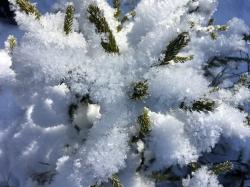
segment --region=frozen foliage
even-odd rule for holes
[[[6,49],[0,50],[0,184],[18,187],[48,186],[53,187],[74,187],[105,186],[110,184],[127,187],[153,187],[167,181],[171,185],[181,185],[183,179],[183,186],[212,187],[221,186],[209,167],[205,166],[232,158],[230,154],[220,158],[216,153],[216,146],[230,144],[230,149],[238,152],[238,157],[250,161],[250,128],[247,124],[250,100],[249,77],[245,74],[249,66],[248,49],[248,42],[243,40],[243,35],[249,33],[249,28],[242,20],[235,18],[224,25],[214,25],[211,19],[218,3],[216,0],[159,0],[122,1],[123,9],[120,17],[114,16],[116,12],[111,3],[104,0],[73,0],[68,3],[64,0],[56,2],[54,6],[60,12],[40,14],[32,3],[24,6],[19,2],[30,3],[25,0],[10,0],[16,12],[16,21],[25,34],[16,44],[11,36],[6,42]],[[190,167],[195,163],[202,166],[192,174]],[[206,159],[207,154],[213,155],[213,162],[209,163]],[[171,57],[167,62],[163,62],[167,54]]]

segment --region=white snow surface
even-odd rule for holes
[[[223,187],[218,182],[216,175],[215,175],[205,167],[201,168],[193,174],[193,177],[191,179],[189,178],[183,180],[183,186],[186,187]]]
[[[97,183],[107,182],[113,174],[119,174],[124,185],[130,187],[152,187],[158,185],[142,173],[137,173],[135,165],[139,163],[140,158],[132,153],[130,143],[137,117],[145,106],[150,109],[151,130],[148,140],[148,151],[156,158],[150,170],[163,169],[176,164],[183,166],[195,161],[204,153],[210,152],[222,137],[231,142],[231,146],[237,150],[240,146],[247,154],[250,150],[250,129],[245,122],[246,113],[235,108],[240,104],[249,104],[249,89],[242,87],[235,93],[222,89],[218,92],[210,94],[209,81],[203,74],[202,68],[208,59],[216,55],[230,55],[242,51],[248,52],[248,45],[242,40],[242,35],[250,30],[242,20],[235,18],[229,21],[231,14],[223,14],[228,7],[232,8],[239,4],[228,0],[219,5],[219,10],[223,10],[221,14],[215,13],[216,18],[224,18],[217,21],[229,24],[228,31],[220,33],[216,41],[212,40],[209,34],[200,30],[206,29],[207,21],[217,9],[217,0],[199,0],[190,4],[190,0],[142,0],[135,6],[136,18],[125,25],[121,32],[116,33],[117,20],[113,18],[114,9],[104,0],[73,0],[76,10],[76,18],[74,22],[74,32],[66,36],[63,31],[64,11],[44,14],[39,21],[17,10],[16,19],[24,35],[18,39],[18,44],[12,53],[5,49],[0,50],[0,184],[16,187],[38,187],[33,174],[51,171],[56,173],[51,182],[44,186],[59,187],[88,187]],[[120,54],[106,54],[100,44],[101,38],[87,18],[87,6],[94,1],[103,11],[120,49]],[[165,66],[155,66],[165,46],[180,33],[186,30],[190,31],[191,41],[188,46],[181,51],[181,55],[194,55],[194,59],[184,64],[172,64]],[[75,96],[90,94],[91,100],[95,103],[98,109],[79,110],[90,112],[83,115],[87,119],[78,119],[79,123],[86,121],[91,124],[81,132],[77,132],[68,114],[69,106],[77,100]],[[217,177],[205,167],[203,167],[182,182],[185,187],[220,187]],[[179,109],[181,102],[190,102],[206,96],[212,98],[218,105],[214,111],[208,113],[183,111]],[[130,100],[129,93],[132,84],[145,79],[149,86],[149,96],[142,101]],[[201,11],[191,15],[187,13],[189,9],[199,5]],[[63,7],[65,1],[58,1],[54,9]],[[196,26],[190,30],[190,21],[196,22]],[[246,14],[243,10],[243,16],[238,16],[246,19]],[[245,5],[248,6],[248,0],[244,0]],[[1,24],[0,29],[7,28]],[[250,159],[248,154],[245,159]]]

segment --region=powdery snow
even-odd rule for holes
[[[154,172],[178,165],[183,168],[192,162],[196,162],[203,154],[208,153],[222,140],[228,141],[233,149],[249,152],[250,130],[245,121],[249,104],[249,89],[241,86],[234,90],[222,89],[235,80],[226,81],[218,92],[211,92],[211,79],[204,75],[204,67],[212,57],[221,55],[242,57],[240,52],[248,52],[248,45],[241,37],[250,30],[241,19],[234,18],[227,22],[228,30],[219,33],[216,40],[212,39],[207,24],[216,9],[218,2],[214,0],[200,0],[196,1],[182,0],[142,0],[136,3],[129,1],[124,2],[123,6],[135,8],[136,16],[125,24],[121,31],[117,32],[116,27],[120,24],[113,16],[115,11],[106,0],[73,0],[76,10],[72,34],[66,35],[63,30],[65,13],[61,11],[54,13],[46,13],[38,20],[17,10],[16,19],[24,34],[18,41],[18,45],[10,52],[7,48],[0,51],[0,184],[16,187],[36,187],[40,181],[36,177],[48,172],[44,186],[57,186],[86,187],[107,182],[116,173],[126,187],[150,187],[157,186],[150,172]],[[100,45],[102,36],[95,32],[95,27],[88,19],[88,5],[93,2],[101,8],[120,49],[120,54],[107,54]],[[183,64],[171,62],[164,66],[157,66],[166,46],[181,33],[189,30],[191,41],[178,55],[182,56],[193,55],[193,59]],[[204,166],[183,181],[183,185],[189,187],[221,187],[216,177],[208,168]],[[137,152],[130,141],[136,133],[137,118],[145,107],[149,108],[150,130],[148,137],[137,142]],[[215,110],[207,112],[183,110],[179,106],[184,103],[188,105],[202,98],[213,99],[216,103]],[[148,96],[141,101],[131,100],[130,95],[132,84],[144,80],[148,85]],[[65,9],[64,1],[58,1],[54,8]],[[145,170],[137,171],[140,164],[149,164]],[[82,100],[83,96],[89,96],[87,104]],[[145,154],[145,163],[142,163],[141,153]],[[237,109],[239,105],[247,112]],[[198,7],[199,11],[191,13]],[[250,158],[246,153],[245,160]],[[147,161],[152,158],[152,163]]]

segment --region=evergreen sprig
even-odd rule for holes
[[[169,44],[164,52],[165,57],[164,58],[161,62],[160,65],[165,65],[169,64],[169,61],[173,60],[176,56],[183,48],[187,46],[190,40],[190,37],[188,32],[182,32],[173,40]]]
[[[249,127],[250,125],[250,116],[249,114],[246,118],[246,123]]]
[[[222,31],[220,32],[228,30],[228,26],[226,25],[219,25],[214,28],[218,31]]]
[[[196,162],[192,162],[188,164],[188,168],[190,168],[191,172],[195,172],[196,171],[201,167],[200,163]]]
[[[115,9],[114,17],[115,17],[118,21],[121,15],[121,7],[120,9],[121,5],[121,0],[113,0],[113,6]]]
[[[211,26],[209,27],[213,29],[213,31],[210,31],[210,36],[212,40],[216,40],[218,37],[218,32],[222,32],[228,30],[228,26],[226,25],[218,25],[214,26]]]
[[[35,18],[39,20],[41,16],[41,15],[37,8],[27,0],[16,0],[16,4],[20,7],[20,9],[26,13],[26,14],[30,15],[30,14],[35,16]]]
[[[187,106],[184,102],[181,103],[180,108],[182,109],[191,111],[204,112],[214,111],[214,110],[216,107],[216,102],[212,100],[204,98],[203,99],[197,100],[193,102],[191,106]]]
[[[200,99],[202,100],[198,100],[193,103],[192,107],[192,111],[196,111],[201,112],[201,111],[203,112],[214,111],[214,110],[216,106],[216,105],[215,101],[207,99]]]
[[[131,98],[131,99],[140,100],[141,100],[147,96],[148,96],[148,84],[146,80],[144,81],[140,81],[136,83],[133,84],[133,92]]]
[[[142,139],[146,137],[150,133],[151,129],[151,123],[149,115],[149,110],[146,108],[144,108],[143,113],[138,117],[137,122],[138,123],[140,128],[139,131],[139,138]]]
[[[216,40],[218,37],[217,33],[216,32],[212,32],[211,31],[210,36],[212,40]]]
[[[74,6],[71,4],[69,4],[66,9],[65,17],[64,22],[64,31],[66,35],[67,35],[72,32],[73,28],[74,11]]]
[[[243,36],[243,40],[248,41],[250,41],[250,34],[244,34]]]
[[[17,43],[17,42],[16,38],[12,35],[10,35],[7,40],[8,46],[8,47],[11,51],[16,47]]]
[[[123,187],[123,185],[122,185],[120,180],[117,174],[114,174],[110,180],[112,184],[113,187]]]
[[[225,162],[214,165],[211,169],[216,175],[223,174],[221,173],[226,173],[232,170],[233,168],[233,164],[231,162],[227,161]]]
[[[117,32],[121,31],[123,27],[123,26],[126,22],[130,20],[136,16],[136,13],[133,9],[132,11],[128,13],[121,19],[120,23],[121,24],[117,26]]]
[[[174,57],[173,61],[176,63],[185,63],[185,62],[193,60],[193,55],[189,55],[191,56],[181,57],[183,56],[178,56]]]
[[[103,14],[103,11],[97,6],[93,4],[90,4],[88,8],[89,17],[89,21],[95,25],[97,33],[104,34],[106,35],[106,37],[102,37],[101,40],[101,44],[105,51],[109,53],[119,53],[119,49],[117,45],[113,34],[109,27],[109,26]]]
[[[210,26],[214,24],[214,19],[212,17],[210,20],[209,18],[208,25],[209,26]]]
[[[228,30],[228,26],[226,25],[214,25],[214,19],[212,18],[210,20],[209,18],[208,24],[208,28],[207,26],[208,30],[209,34],[210,32],[210,36],[212,40],[216,40],[218,37],[218,32],[222,32]]]

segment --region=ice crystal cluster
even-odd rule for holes
[[[250,158],[250,136],[249,117],[250,107],[249,74],[248,42],[249,28],[242,20],[235,18],[222,25],[216,25],[212,18],[218,4],[217,0],[142,0],[138,1],[74,0],[68,2],[62,1],[57,3],[61,10],[53,13],[41,14],[35,5],[26,0],[11,0],[12,7],[16,12],[16,21],[25,34],[19,41],[12,36],[6,41],[6,49],[0,50],[0,186],[21,187],[47,186],[52,187],[88,187],[92,186],[135,187],[171,186],[203,187],[236,186],[244,183],[247,177]]]

